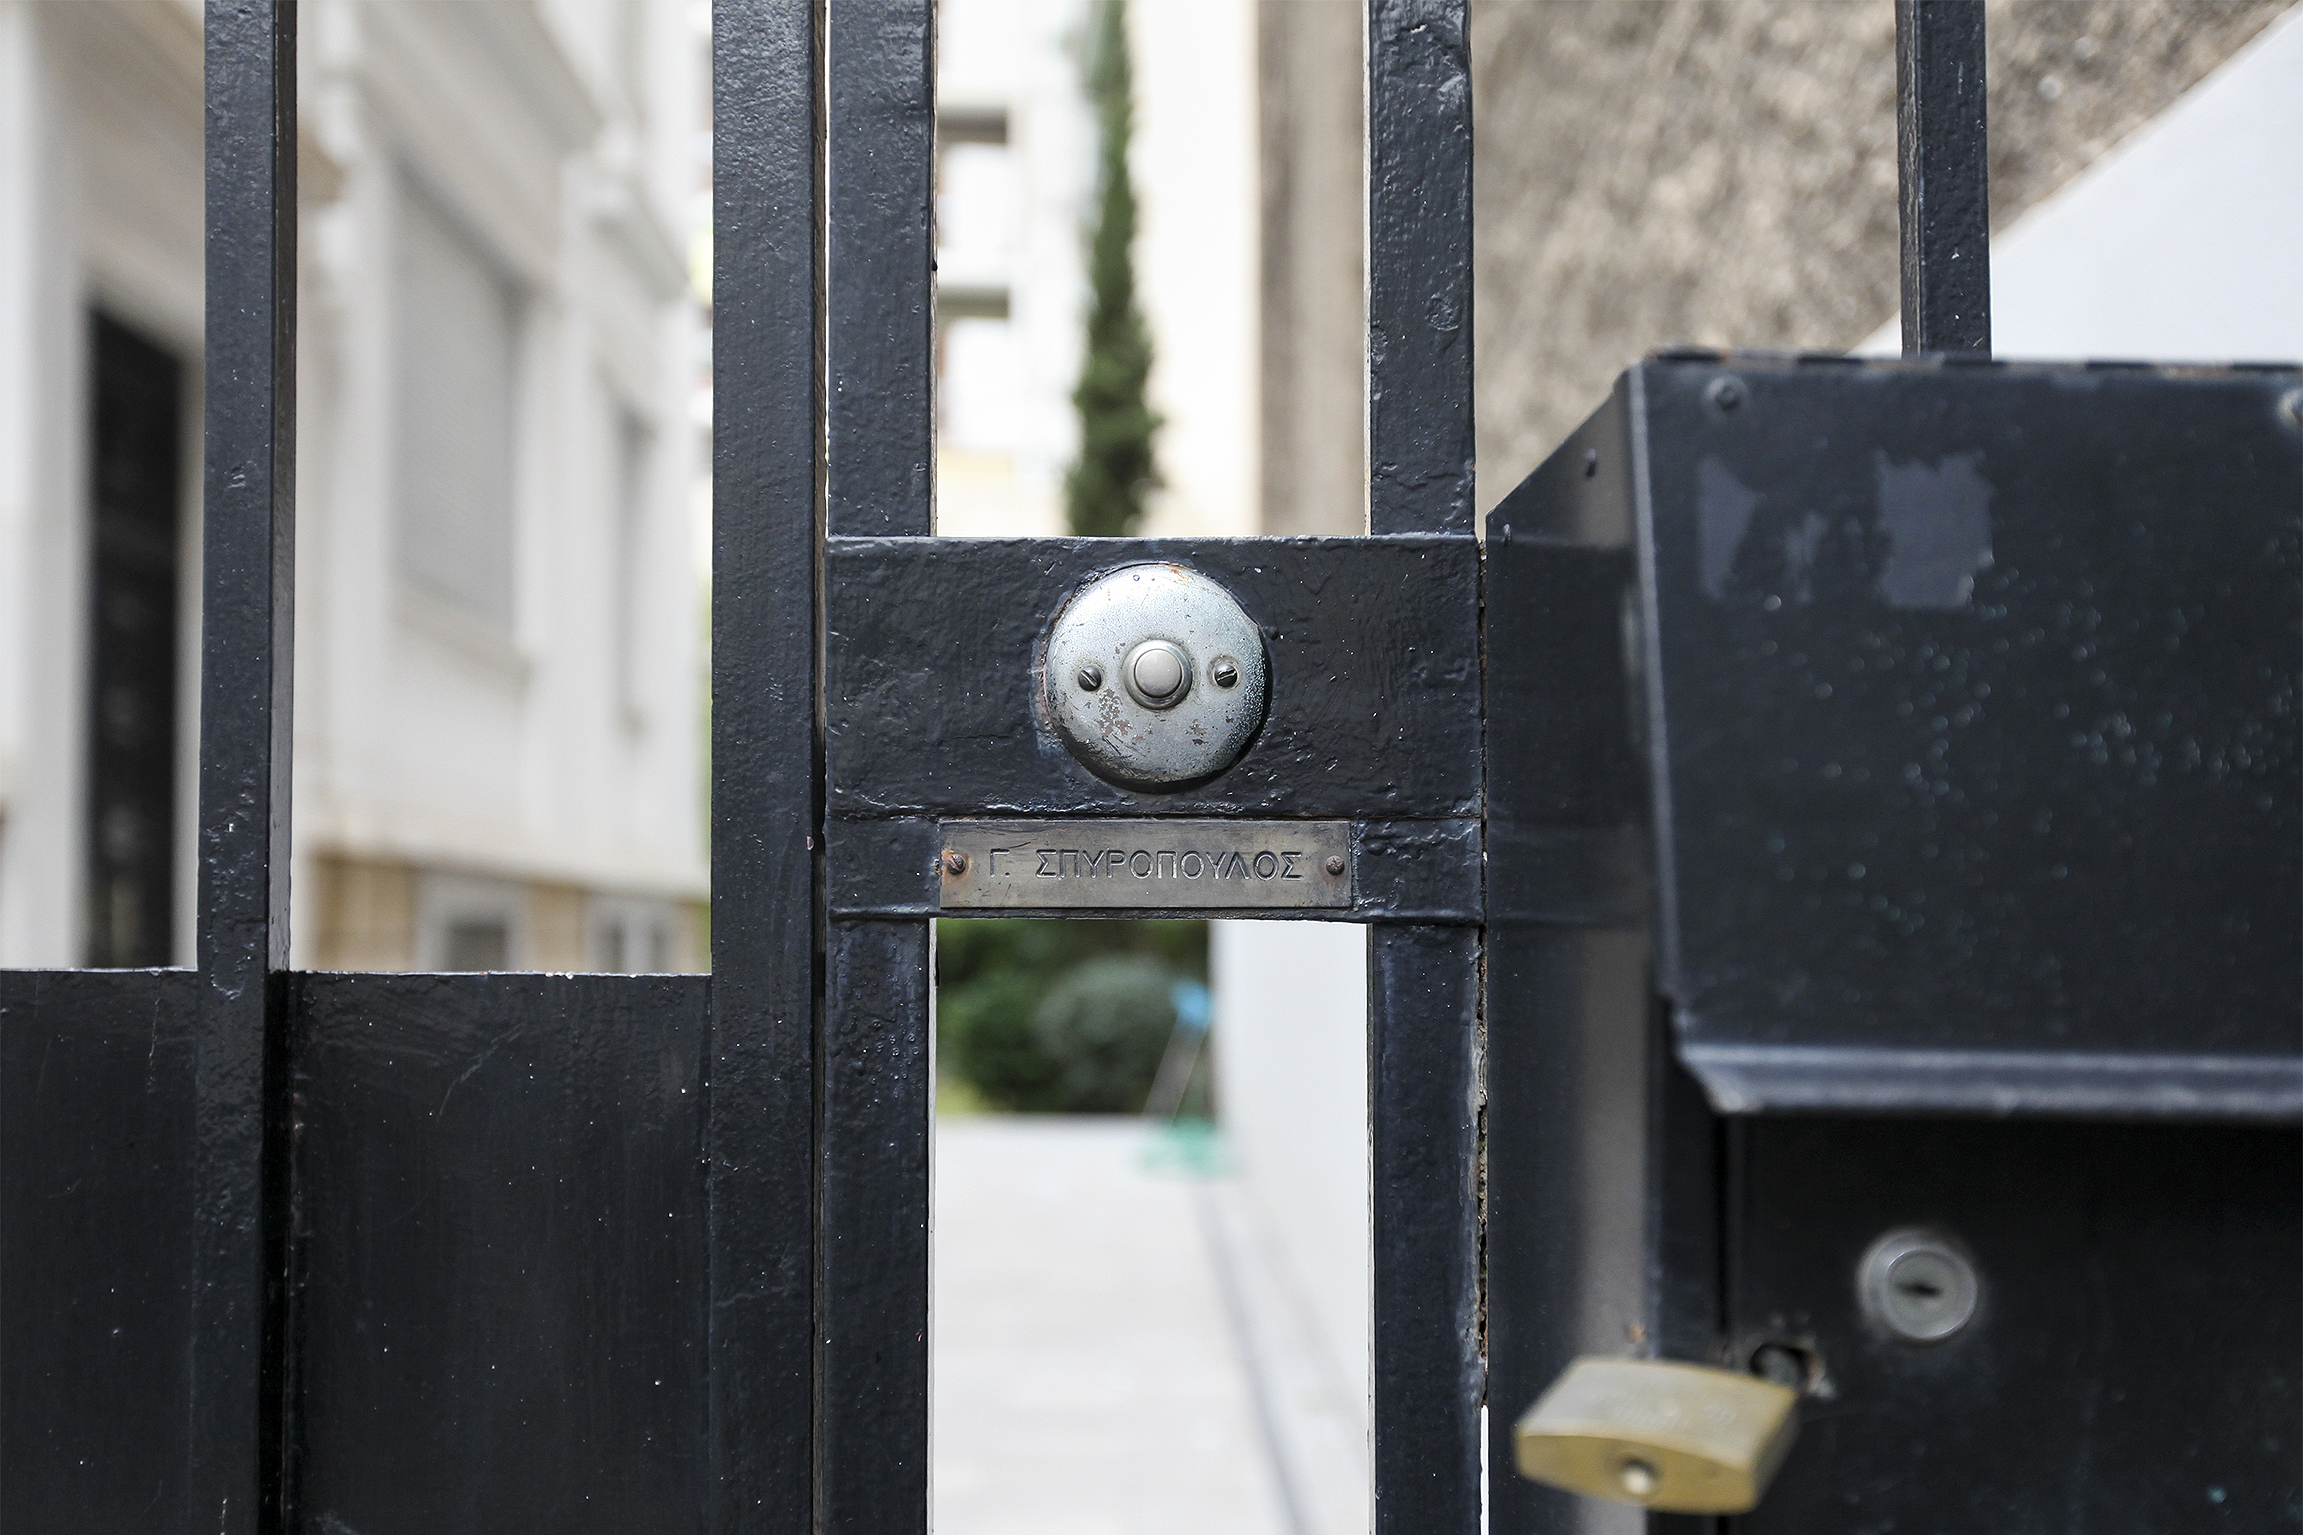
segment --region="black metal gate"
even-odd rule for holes
[[[1320,834],[1330,895],[1287,914],[1368,922],[1377,1529],[1593,1529],[1599,1507],[1513,1477],[1513,1419],[1577,1353],[1675,1358],[1788,1380],[1811,1427],[1748,1528],[2261,1529],[2296,1523],[2303,831],[2303,396],[2294,370],[2009,369],[1987,364],[1979,9],[1903,4],[1906,333],[1913,364],[1681,354],[1654,359],[1474,537],[1470,381],[1470,97],[1463,0],[1371,0],[1368,15],[1368,537],[1229,541],[938,541],[932,533],[932,8],[929,0],[718,0],[716,18],[713,974],[701,977],[290,974],[286,946],[295,332],[295,13],[268,0],[208,8],[207,518],[198,969],[0,975],[0,1524],[34,1531],[912,1530],[926,1527],[931,922],[1004,826],[1108,838],[1131,826]],[[1051,616],[1096,576],[1149,565],[1217,582],[1260,629],[1270,693],[1239,761],[1157,792],[1101,778],[1058,741],[1041,661]],[[1863,1310],[1865,1245],[1900,1226],[1932,1232],[1982,1275],[1957,1334],[1919,1345]],[[1114,908],[1272,915],[1268,903],[1182,896]]]

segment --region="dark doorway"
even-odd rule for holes
[[[101,313],[91,315],[92,421],[87,873],[88,963],[94,967],[165,966],[172,960],[180,571],[181,365],[175,356]]]

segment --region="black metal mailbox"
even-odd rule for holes
[[[1575,1353],[1651,1354],[1789,1374],[1807,1392],[1808,1431],[1747,1528],[2266,1529],[2296,1518],[2298,1371],[2303,1352],[2303,718],[2303,442],[2296,371],[1896,362],[1674,353],[1627,372],[1608,405],[1492,514],[1489,533],[1489,1369],[1497,1435]],[[1874,1242],[1899,1231],[1931,1233],[1972,1266],[1971,1313],[1943,1337],[1915,1341],[1865,1309],[1860,1272]],[[1567,1495],[1498,1477],[1496,1529],[1582,1528]]]

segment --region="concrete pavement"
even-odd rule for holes
[[[942,1535],[1350,1535],[1366,1530],[1364,1410],[1348,1400],[1337,1362],[1324,1360],[1303,1315],[1299,1277],[1285,1273],[1249,1195],[1207,1140],[1169,1136],[1136,1119],[986,1115],[942,1120],[937,1127],[933,1312],[935,1529]]]

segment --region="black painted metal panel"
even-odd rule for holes
[[[1368,1060],[1374,1327],[1371,1413],[1375,1530],[1477,1531],[1480,1505],[1479,1405],[1484,1395],[1479,1197],[1481,935],[1477,927],[1383,927],[1370,934]]]
[[[1662,968],[1689,1058],[1723,1106],[1827,1103],[2286,1115],[2303,1105],[2303,439],[2277,404],[2295,372],[1815,365],[1742,358],[1648,365],[1636,373],[1648,719],[1661,864]],[[1897,1051],[1868,1069],[1818,1052]],[[2188,1077],[2166,1070],[2173,1055],[2205,1063]]]
[[[0,1340],[0,1529],[31,1531],[171,1532],[185,1529],[195,1435],[185,1411],[193,1362],[196,975],[188,971],[0,972]]]
[[[935,150],[935,27],[932,0],[829,0],[825,7],[827,262],[827,522],[832,532],[860,536],[923,536],[932,532],[935,338],[934,244]]]
[[[798,1534],[813,1529],[817,886],[814,837],[821,811],[815,731],[821,379],[819,344],[819,68],[816,8],[806,0],[716,0],[714,11],[714,535],[712,763],[713,982],[709,1085],[710,1210],[710,1473],[704,1528],[714,1535]]]
[[[1989,354],[1991,350],[1989,263],[1989,199],[1985,6],[1982,0],[1896,0],[1899,197],[1903,350],[1907,353]]]
[[[1369,1087],[1373,1238],[1374,1526],[1377,1531],[1476,1531],[1482,1518],[1479,1406],[1482,1399],[1479,1171],[1479,935],[1475,930],[1381,926],[1369,936]],[[1467,6],[1463,0],[1370,0],[1366,13],[1368,523],[1375,536],[1473,533],[1471,85]],[[1434,693],[1443,733],[1410,726],[1379,754],[1414,796],[1462,785],[1456,804],[1353,805],[1354,815],[1480,814],[1479,660],[1476,651]],[[1409,622],[1461,622],[1477,614],[1477,571],[1445,592],[1397,588],[1368,596],[1387,629]],[[1421,703],[1431,681],[1396,669],[1383,675],[1373,708],[1395,718]],[[1322,762],[1314,755],[1293,766],[1302,784],[1322,783]],[[1328,763],[1357,769],[1360,755],[1328,746]]]
[[[929,1527],[928,1348],[931,929],[925,920],[827,923],[820,1025],[817,1424],[817,1518],[820,1529],[890,1535]],[[935,13],[930,0],[827,0],[826,13],[826,532],[923,538],[933,532],[934,372]],[[836,579],[828,573],[827,626],[841,610]],[[826,672],[825,715],[841,695],[836,671]]]
[[[2303,899],[2294,700],[2303,646],[2303,448],[2278,405],[2293,371],[1939,367],[1687,355],[1650,363],[1492,515],[1489,540],[1488,1325],[1492,1466],[1509,1465],[1511,1422],[1579,1352],[1747,1364],[1769,1340],[1812,1352],[1820,1372],[1791,1461],[1748,1528],[2255,1529],[2293,1523],[2303,1283],[2295,1135],[2269,1127],[2154,1125],[2134,1116],[2292,1114],[2258,1089],[2296,1066]],[[1856,1263],[1874,1238],[1912,1223],[1946,1228],[1982,1260],[1986,1305],[1968,1333],[1931,1348],[1891,1342],[1858,1318]],[[1594,1507],[1505,1474],[1492,1483],[1492,1528],[1524,1532],[1593,1528]],[[2017,1121],[1786,1118],[1766,1110],[1817,1105],[2017,1114]],[[1875,874],[1890,902],[1956,929],[1950,946],[1897,930],[1871,899]],[[2118,1093],[2071,1090],[2092,1059],[2119,1063]],[[1758,1114],[1719,1117],[1674,1056],[1693,1061],[1712,1098]],[[1723,1049],[1764,1068],[1723,1092]],[[2262,1068],[2248,1092],[2217,1065],[2237,1058]],[[1816,1054],[1842,1069],[1817,1090]]]
[[[820,1516],[822,1528],[865,1535],[927,1528],[929,1484],[928,1207],[932,1061],[932,926],[916,921],[833,922],[829,929],[823,1050],[821,1197]]]
[[[195,1314],[186,1408],[192,1436],[188,1526],[218,1535],[247,1535],[285,1520],[280,1469],[284,1124],[279,1101],[283,969],[287,965],[296,439],[297,158],[296,7],[276,0],[211,0],[205,16],[206,245],[203,636],[199,826],[196,1233],[190,1276]]]
[[[826,753],[834,813],[842,817],[912,814],[1222,814],[1352,818],[1449,817],[1477,813],[1478,552],[1469,538],[1283,540],[833,540],[827,562]],[[1271,663],[1271,708],[1263,729],[1239,764],[1203,787],[1170,795],[1130,792],[1093,778],[1034,717],[1033,652],[1062,598],[1097,573],[1134,562],[1178,560],[1222,583],[1265,630]]]
[[[1488,887],[1485,969],[1485,1239],[1490,1529],[1515,1535],[1599,1529],[1583,1500],[1528,1482],[1513,1473],[1512,1423],[1578,1354],[1707,1356],[1715,1330],[1712,1118],[1693,1082],[1677,1067],[1653,983],[1651,845],[1626,628],[1636,598],[1622,506],[1592,503],[1609,478],[1589,452],[1622,418],[1605,414],[1553,459],[1569,472],[1519,490],[1491,515],[1487,577]],[[1616,1512],[1619,1526],[1636,1529],[1636,1514]],[[1599,547],[1559,542],[1580,532]]]
[[[1518,496],[1496,513],[1487,569],[1494,596],[1489,608],[1485,706],[1491,751],[1505,754],[1488,771],[1489,921],[1625,926],[1646,924],[1653,900],[1642,766],[1632,732],[1633,700],[1621,636],[1633,602],[1633,565],[1624,551],[1547,542],[1507,528],[1506,516],[1528,517],[1533,508]]]
[[[706,1502],[707,1245],[704,1140],[710,982],[704,976],[432,975],[310,974],[297,976],[293,1361],[299,1401],[295,1445],[302,1527],[324,1532],[423,1535],[445,1530],[694,1531]]]
[[[1735,1349],[1782,1337],[1813,1347],[1830,1393],[1805,1403],[1800,1438],[1758,1512],[1737,1526],[1756,1534],[1859,1529],[1989,1530],[2007,1535],[2159,1535],[2171,1531],[2273,1532],[2303,1526],[2303,1137],[2271,1128],[1785,1119],[1741,1125],[1740,1175],[1729,1187],[1738,1233],[1727,1275]],[[1854,1274],[1866,1247],[1888,1229],[1916,1224],[1942,1230],[1973,1252],[1982,1291],[1974,1321],[1941,1344],[1901,1344],[1874,1331],[1859,1315]]]
[[[1369,0],[1367,7],[1367,256],[1369,528],[1374,534],[1474,533],[1472,392],[1472,117],[1468,15],[1465,0]]]

